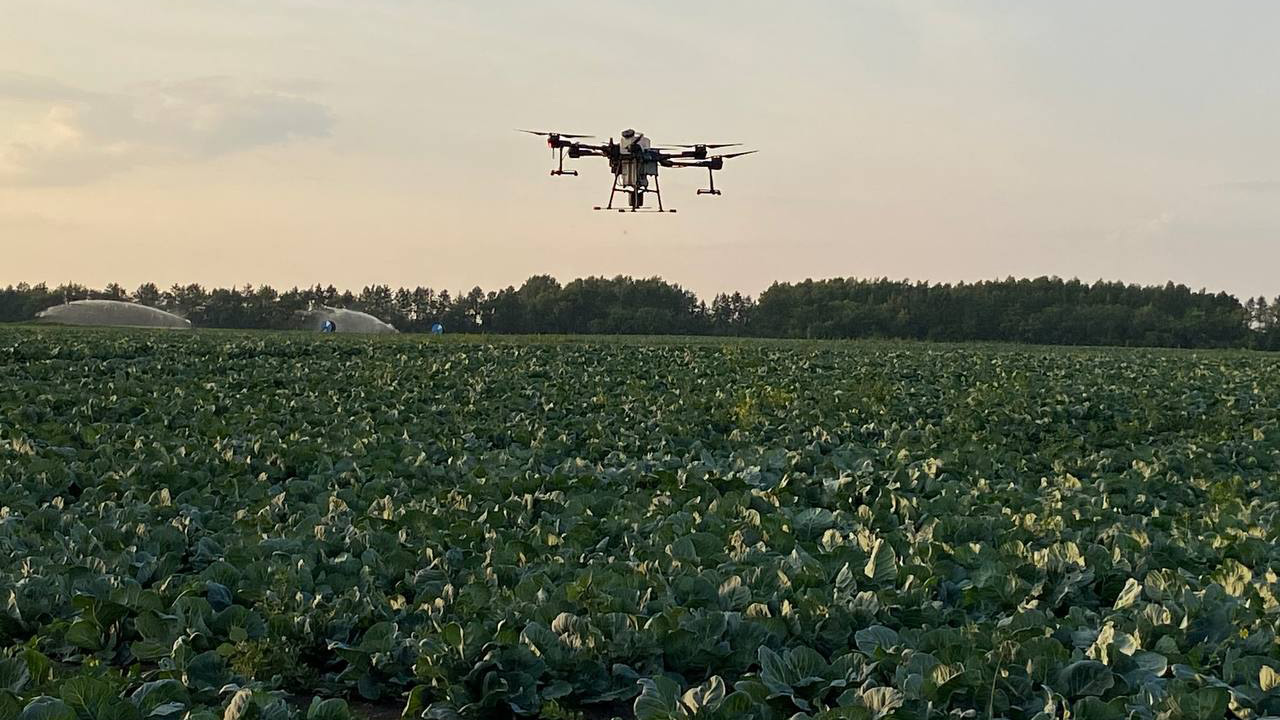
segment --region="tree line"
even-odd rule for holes
[[[944,341],[997,341],[1048,344],[1146,346],[1201,348],[1234,347],[1280,350],[1280,299],[1250,298],[1244,302],[1224,292],[1194,291],[1183,285],[1146,286],[1100,281],[1093,283],[1045,277],[949,284],[878,279],[835,279],[773,284],[756,298],[738,292],[717,294],[709,304],[681,286],[658,278],[588,277],[562,284],[552,277],[538,274],[517,287],[453,294],[424,287],[393,289],[386,285],[367,286],[357,293],[319,285],[280,292],[269,286],[207,289],[195,283],[162,289],[151,282],[130,291],[115,283],[99,290],[75,284],[56,286],[21,284],[0,289],[0,322],[27,322],[39,311],[66,301],[97,298],[133,301],[187,317],[196,327],[286,329],[298,327],[298,312],[320,304],[364,311],[406,332],[424,332],[439,321],[450,332],[481,333],[672,334],[807,338],[893,338]]]

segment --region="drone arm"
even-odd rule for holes
[[[723,168],[725,160],[758,152],[754,150],[715,156],[706,159],[684,160],[680,159],[680,156],[668,156],[660,161],[664,166],[671,167],[704,167],[713,170],[719,170]]]
[[[666,150],[660,150],[661,157],[665,159],[704,159],[706,156],[705,150],[700,153],[696,150],[688,150],[676,152],[670,152]]]
[[[569,146],[569,153],[570,157],[578,157],[603,156],[607,155],[607,150],[606,146],[598,146],[577,144]]]
[[[568,156],[572,159],[594,156],[608,156],[608,146],[590,145],[560,141],[556,144],[552,144],[553,154],[558,151],[558,163],[556,168],[549,173],[554,176],[577,176],[578,172],[572,169],[566,170],[563,164],[567,148]]]
[[[723,161],[718,159],[707,159],[709,160],[687,161],[662,161],[661,164],[666,167],[677,168],[707,168],[717,170],[723,168]]]

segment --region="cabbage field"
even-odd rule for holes
[[[120,331],[0,327],[0,720],[344,720],[357,717],[606,719],[1257,718],[1280,715],[1280,356],[1250,353],[714,340],[359,337],[300,334]]]

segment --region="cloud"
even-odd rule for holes
[[[1145,219],[1115,232],[1111,233],[1108,239],[1112,243],[1128,245],[1139,245],[1160,240],[1165,236],[1177,217],[1171,212],[1164,212],[1156,216]]]
[[[30,211],[8,211],[0,208],[0,228],[11,230],[20,230],[24,231],[54,229],[65,229],[75,227],[75,224],[63,219],[56,218],[42,213]]]
[[[45,77],[13,73],[2,73],[0,77],[0,99],[5,99],[22,101],[58,103],[72,101],[83,101],[96,96],[92,93],[67,86]]]
[[[0,183],[32,185],[76,185],[141,165],[197,161],[291,141],[328,136],[333,123],[333,113],[322,104],[283,90],[246,87],[227,78],[207,78],[144,88],[128,93],[102,93],[73,88],[48,79],[19,75],[0,75],[0,102],[23,105],[30,111],[26,121],[15,124],[9,137],[0,136]]]
[[[1250,181],[1236,181],[1220,183],[1213,186],[1215,188],[1241,192],[1260,193],[1265,193],[1280,192],[1280,181],[1266,180],[1252,180]]]

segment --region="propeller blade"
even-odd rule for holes
[[[554,135],[563,138],[589,138],[594,137],[593,135],[552,132],[536,131],[520,129],[516,129],[515,131],[542,136],[550,136]]]
[[[747,151],[725,154],[726,155],[715,156],[723,159],[727,159],[747,155],[758,152],[758,150],[751,150]]]
[[[739,146],[743,143],[726,143],[716,144],[708,143],[686,144],[670,144],[668,143],[663,145],[670,147],[691,148],[704,147],[710,149]]]

